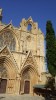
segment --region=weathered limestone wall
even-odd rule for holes
[[[22,19],[22,23],[21,21],[19,28],[14,27],[12,24],[13,23],[11,23],[7,25],[2,25],[4,24],[0,23],[0,38],[1,39],[1,35],[3,34],[4,37],[2,37],[3,40],[4,38],[5,42],[5,43],[0,40],[1,42],[0,45],[1,50],[0,53],[0,57],[2,53],[2,56],[5,56],[5,60],[4,64],[7,69],[8,76],[7,81],[6,93],[12,93],[16,94],[14,93],[18,94],[22,91],[20,91],[20,86],[21,86],[24,93],[24,89],[25,81],[27,80],[31,81],[30,82],[30,93],[34,92],[33,91],[33,85],[38,84],[40,79],[41,81],[42,79],[42,83],[44,83],[43,79],[42,78],[41,73],[45,71],[45,63],[44,59],[45,61],[44,45],[44,36],[41,30],[39,29],[38,28],[38,24],[34,22],[33,21],[31,17],[29,18],[27,19],[29,20]],[[6,41],[7,40],[6,37],[9,31],[10,35],[12,35],[12,37],[9,42]],[[3,47],[1,48],[2,43],[3,43],[7,46],[5,48]],[[12,44],[15,49],[11,50],[10,47],[12,46]],[[13,45],[13,39],[15,39],[15,45]],[[6,59],[7,55],[10,60]],[[28,79],[28,73],[29,75],[30,78]],[[25,77],[26,73],[27,75],[27,77]],[[29,30],[29,26],[30,24],[30,28]],[[5,33],[6,36],[4,36]],[[27,69],[27,73],[26,71]],[[22,84],[21,82],[22,80]],[[24,72],[24,75],[23,74]]]

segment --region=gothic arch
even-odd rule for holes
[[[3,66],[4,66],[6,70],[8,80],[9,79],[16,79],[16,75],[17,75],[15,66],[11,60],[7,57],[5,56],[1,56],[0,59],[0,65],[3,64]]]
[[[23,73],[25,69],[29,68],[31,72],[33,71],[38,75],[37,67],[36,69],[33,64],[28,64],[26,65],[22,68],[22,69],[20,73],[22,74]]]
[[[15,44],[14,43],[15,47],[15,50],[18,51],[19,47],[19,42],[17,36],[13,30],[14,29],[7,28],[3,29],[0,33],[0,35],[1,37],[4,33],[9,32],[12,36],[14,40]],[[11,38],[11,40],[12,40],[12,39]]]
[[[29,64],[25,66],[21,71],[21,86],[20,90],[24,92],[22,93],[29,93],[33,92],[33,86],[38,83],[38,74],[37,70],[31,65]]]

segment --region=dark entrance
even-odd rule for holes
[[[25,94],[29,94],[30,90],[30,81],[25,81],[24,88],[24,92]]]
[[[6,93],[6,91],[7,79],[0,79],[0,93]]]

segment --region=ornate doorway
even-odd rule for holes
[[[5,56],[1,56],[0,59],[0,93],[14,93],[14,85],[15,83],[14,82],[16,78],[16,72],[14,64],[11,60],[10,58],[9,60],[9,58]]]
[[[6,93],[6,89],[7,83],[7,79],[0,79],[0,93]]]
[[[7,80],[7,70],[4,63],[4,58],[2,59],[0,59],[0,93],[6,93]]]
[[[25,94],[29,94],[30,90],[30,81],[25,81],[24,88],[24,92]]]
[[[33,93],[33,86],[37,83],[38,77],[37,78],[37,73],[34,68],[33,69],[31,65],[29,65],[24,68],[23,69],[21,73],[22,77],[21,75],[21,92],[25,94],[28,94]]]

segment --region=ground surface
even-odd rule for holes
[[[0,94],[0,100],[45,100],[43,97],[39,96],[26,95],[14,95],[4,94]]]

